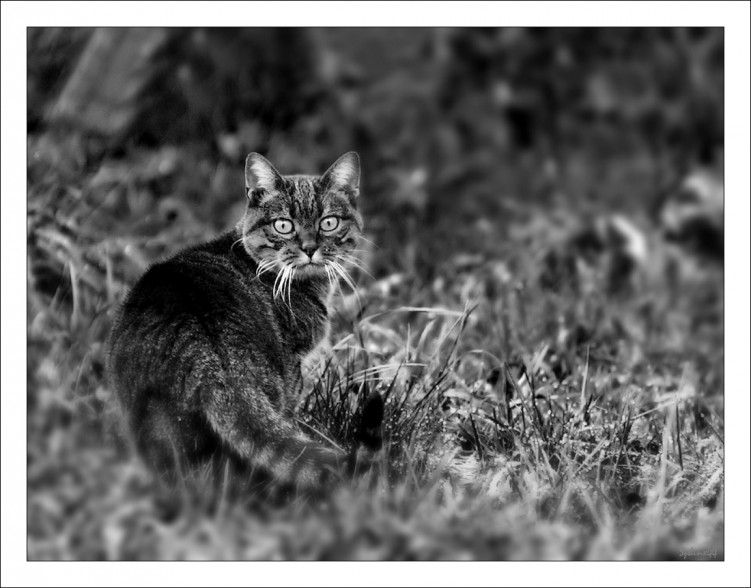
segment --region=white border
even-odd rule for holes
[[[2,586],[104,586],[160,584],[232,586],[302,584],[314,586],[377,585],[511,585],[550,584],[571,586],[641,584],[748,586],[749,520],[749,193],[749,2],[308,2],[2,2],[2,346]],[[180,26],[197,24],[217,26],[497,26],[520,25],[553,26],[725,26],[726,86],[726,269],[726,489],[726,563],[647,564],[643,563],[449,564],[349,563],[273,564],[226,563],[142,564],[114,563],[26,563],[26,460],[18,439],[25,439],[26,335],[25,314],[26,300],[26,204],[25,51],[27,26]]]

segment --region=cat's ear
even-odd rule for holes
[[[261,191],[272,192],[278,189],[282,181],[282,177],[270,162],[264,157],[257,153],[253,152],[248,155],[246,160],[245,171],[245,180],[246,194],[251,201]]]
[[[359,156],[355,152],[351,151],[341,156],[322,176],[322,184],[330,189],[336,187],[343,189],[353,197],[359,196],[360,166]]]

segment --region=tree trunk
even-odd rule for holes
[[[154,74],[153,58],[169,39],[169,30],[164,28],[100,28],[93,34],[59,97],[47,112],[49,122],[69,122],[106,137],[115,138],[127,132],[139,113],[139,97]]]

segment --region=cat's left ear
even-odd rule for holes
[[[337,187],[343,190],[355,198],[359,195],[360,167],[359,157],[356,152],[352,151],[341,156],[322,176],[322,183],[330,189]]]

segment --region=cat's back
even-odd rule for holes
[[[233,247],[237,238],[230,232],[210,242],[189,248],[164,261],[151,266],[137,282],[122,303],[111,332],[109,343],[109,370],[116,386],[126,390],[159,377],[171,378],[173,370],[182,370],[197,362],[204,361],[209,353],[221,358],[227,350],[243,349],[272,358],[279,356],[282,350],[282,342],[275,324],[273,309],[260,282],[255,276],[253,262]]]
[[[152,265],[135,284],[122,303],[113,328],[113,339],[117,339],[122,331],[156,322],[165,327],[177,326],[190,319],[203,324],[209,331],[225,313],[236,309],[240,299],[260,303],[260,293],[251,280],[246,279],[246,275],[253,275],[250,262],[237,255],[232,254],[232,234],[228,233],[210,242],[188,248],[161,262]]]
[[[231,306],[238,296],[252,292],[257,296],[252,280],[244,279],[253,272],[250,261],[232,253],[232,234],[226,234],[216,240],[186,249],[165,260],[150,267],[136,283],[124,300],[118,319],[127,321],[130,315],[137,311],[139,320],[144,317],[139,313],[157,311],[161,320],[173,315],[192,313],[200,316],[208,310]],[[211,318],[218,318],[214,311]]]

